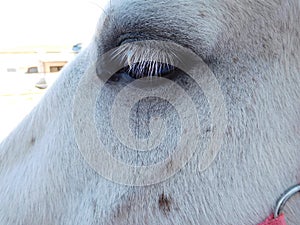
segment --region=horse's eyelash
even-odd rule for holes
[[[146,62],[141,62],[134,64],[130,66],[127,66],[125,72],[129,74],[130,74],[136,78],[146,77],[161,76],[168,73],[172,72],[175,68],[174,66],[168,64],[155,61],[144,61]]]
[[[147,42],[145,43],[141,43],[133,44],[129,43],[119,47],[114,51],[113,50],[112,58],[117,59],[119,63],[123,63],[124,67],[128,65],[130,69],[135,68],[140,69],[144,66],[150,67],[154,70],[159,68],[162,64],[173,66],[178,58],[175,52],[171,49],[166,46],[159,46],[158,48],[155,42]],[[135,63],[139,63],[140,67],[134,67]]]

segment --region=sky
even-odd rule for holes
[[[90,39],[95,29],[97,21],[107,1],[105,0],[0,0],[0,48],[9,48],[18,46],[39,45],[73,45],[80,42],[88,42]]]

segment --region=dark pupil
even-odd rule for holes
[[[124,72],[128,74],[131,77],[135,79],[143,78],[144,77],[163,76],[170,73],[174,70],[174,66],[165,63],[153,62],[139,62],[129,66],[128,66],[122,69],[122,72]]]

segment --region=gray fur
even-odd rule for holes
[[[92,43],[71,63],[63,71],[59,79],[39,104],[10,135],[0,146],[0,225],[43,224],[62,224],[66,225],[85,224],[194,224],[226,225],[235,224],[253,225],[259,223],[271,214],[276,200],[286,188],[300,181],[300,106],[299,101],[300,91],[300,4],[299,0],[276,1],[198,0],[155,1],[125,0],[113,2],[101,17]],[[206,171],[198,171],[197,155],[181,170],[174,176],[167,180],[158,184],[142,187],[133,187],[117,184],[105,179],[95,172],[84,160],[78,148],[72,129],[72,104],[78,83],[88,67],[97,60],[98,56],[115,47],[124,39],[171,40],[192,50],[206,62],[214,73],[221,86],[226,101],[228,124],[222,147],[216,159]],[[110,147],[117,146],[117,150],[112,150],[112,154],[128,162],[144,164],[157,162],[169,152],[177,135],[178,119],[174,110],[163,103],[158,104],[154,98],[140,102],[132,118],[132,126],[137,136],[147,134],[147,128],[142,125],[150,114],[157,113],[162,115],[164,110],[169,110],[166,116],[175,122],[169,123],[170,136],[158,151],[150,157],[131,154],[118,143],[111,143],[113,135],[109,124],[108,109],[117,91],[122,88],[122,84],[108,86],[103,92],[97,102],[96,120],[97,128],[107,133],[99,137]],[[209,127],[209,106],[203,94],[187,78],[185,88],[197,106],[204,127]],[[288,202],[287,213],[288,225],[300,224],[300,204],[298,199]],[[199,149],[204,148],[209,130],[204,130]],[[149,112],[149,104],[158,106]],[[82,101],[82,111],[86,107]]]

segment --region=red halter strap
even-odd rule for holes
[[[285,218],[284,214],[280,214],[277,218],[274,218],[273,214],[263,222],[258,225],[286,225]]]
[[[282,210],[288,200],[297,193],[300,192],[300,184],[298,184],[291,187],[284,192],[278,200],[275,209],[274,214],[273,214],[270,216],[263,222],[257,225],[286,225],[285,217],[283,213],[281,213]]]

